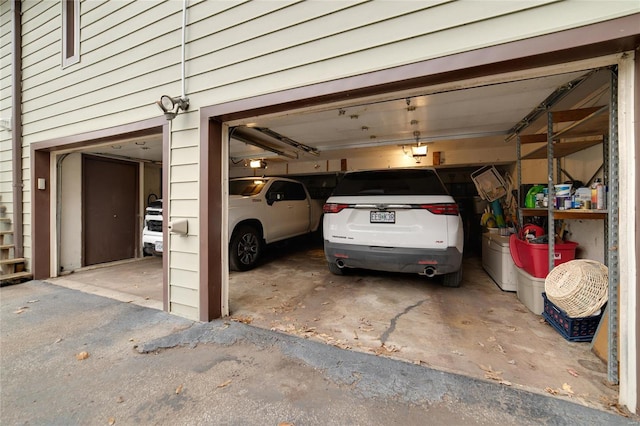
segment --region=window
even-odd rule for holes
[[[62,66],[63,68],[79,62],[80,58],[80,54],[79,50],[80,44],[80,0],[62,0]]]

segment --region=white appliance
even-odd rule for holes
[[[517,282],[516,267],[511,256],[509,248],[509,237],[490,232],[483,234],[482,249],[482,263],[483,267],[501,289],[505,291],[517,291]]]

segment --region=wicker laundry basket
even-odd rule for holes
[[[565,311],[569,317],[576,318],[592,316],[599,311],[608,299],[608,268],[600,262],[583,259],[578,259],[567,262],[557,266],[549,273],[545,280],[545,291],[548,299],[559,308]]]

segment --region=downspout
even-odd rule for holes
[[[24,250],[23,243],[23,191],[22,168],[22,98],[21,83],[22,79],[21,36],[22,25],[21,20],[21,0],[11,0],[12,10],[12,111],[11,123],[12,135],[12,170],[13,192],[13,230],[14,258],[22,258]]]
[[[187,0],[183,0],[182,19],[182,33],[181,56],[181,73],[182,95],[182,99],[186,99],[185,78],[185,50],[186,28],[186,12]]]

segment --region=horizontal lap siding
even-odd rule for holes
[[[0,128],[0,206],[4,206],[6,210],[5,216],[13,219],[13,214],[14,208],[13,203],[12,150],[12,131],[3,127],[8,124],[10,126],[12,114],[12,93],[11,89],[12,77],[12,32],[11,28],[12,24],[12,17],[11,2],[7,0],[0,1],[0,118],[3,124]],[[5,245],[10,240],[5,239]]]
[[[523,2],[450,2],[434,5],[424,2],[376,2],[357,5],[312,18],[306,14],[306,3],[294,5],[241,24],[247,31],[239,32],[234,28],[225,29],[227,24],[226,15],[201,21],[214,29],[223,28],[209,36],[190,41],[188,47],[189,93],[215,93],[217,99],[234,99],[372,71],[521,39],[616,17],[639,11],[633,2]],[[271,22],[286,23],[287,27],[274,32],[270,26]],[[314,7],[309,14],[317,13]],[[204,30],[193,29],[198,34]]]

